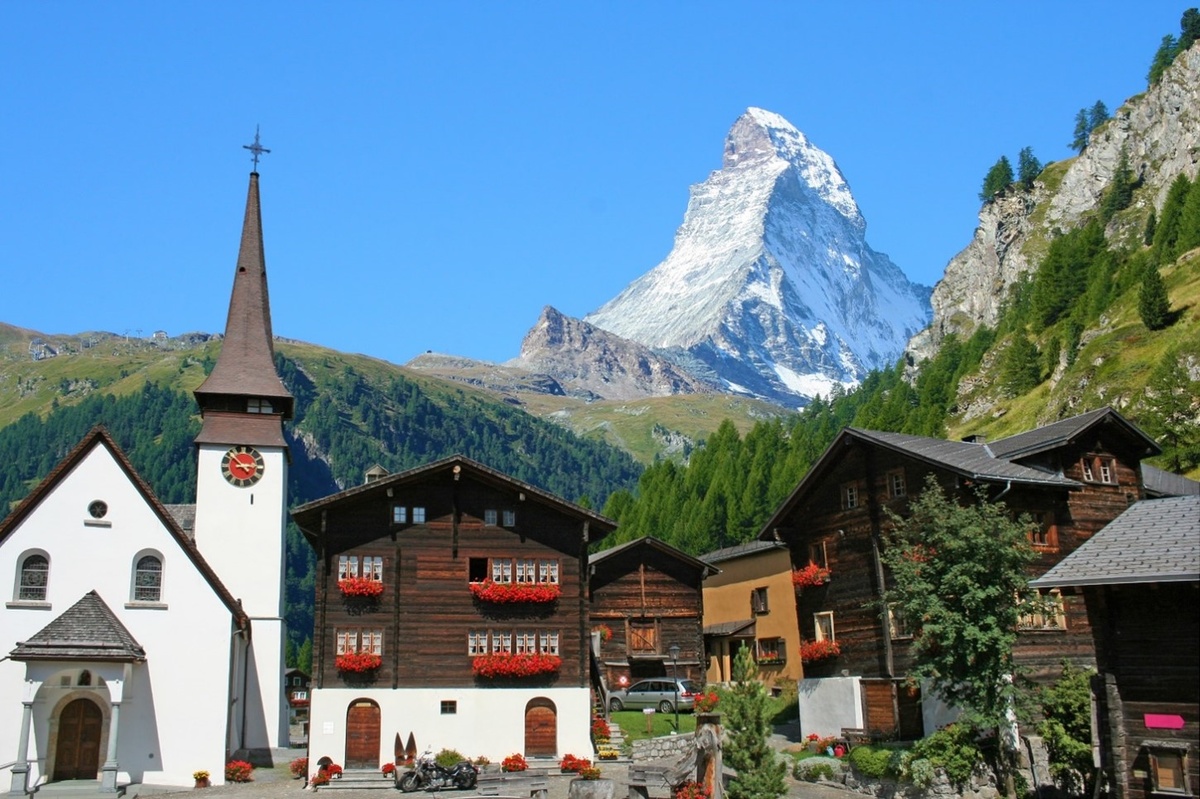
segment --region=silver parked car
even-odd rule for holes
[[[694,709],[695,694],[701,691],[701,686],[687,679],[651,678],[635,682],[626,689],[610,691],[609,708],[612,712],[627,709],[654,708],[663,713],[674,712],[676,699],[680,711],[690,711]]]

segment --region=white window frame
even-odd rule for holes
[[[892,640],[900,640],[913,638],[913,633],[909,628],[900,606],[896,603],[889,603],[887,606],[887,619],[889,635]]]
[[[19,602],[44,603],[48,601],[49,576],[51,571],[51,559],[46,551],[38,550],[31,550],[22,554],[17,562],[17,573],[15,582],[14,601]],[[31,574],[35,571],[42,572],[44,576],[40,585],[33,583],[27,583],[26,578],[27,571]],[[27,569],[27,562],[34,558],[41,558],[45,563],[45,569]]]
[[[537,578],[537,564],[536,559],[526,558],[516,560],[515,582],[520,583],[535,583]]]
[[[896,499],[906,496],[906,487],[904,471],[901,469],[891,471],[888,475],[888,482],[889,494],[891,498]]]
[[[1094,479],[1092,463],[1090,458],[1084,458],[1082,461],[1082,475],[1084,480],[1090,482],[1094,482]]]
[[[533,654],[537,652],[537,634],[530,632],[518,632],[515,636],[515,653],[520,654]]]
[[[859,491],[856,483],[846,483],[841,486],[842,509],[847,510],[851,510],[859,507]]]
[[[414,524],[424,524],[426,521],[426,509],[422,506],[414,506],[412,509],[412,520]]]
[[[556,560],[541,560],[538,565],[539,571],[538,578],[540,582],[556,584],[559,582],[559,562]]]
[[[1058,632],[1067,630],[1067,623],[1064,599],[1060,589],[1055,588],[1044,592],[1039,591],[1037,601],[1045,605],[1029,613],[1022,613],[1018,620],[1018,629],[1024,631],[1047,631]]]
[[[359,638],[357,630],[336,630],[336,655],[350,654],[358,651],[358,644]]]
[[[1103,458],[1099,458],[1100,481],[1102,484],[1111,485],[1116,483],[1115,474],[1115,469],[1111,459]]]
[[[131,603],[148,604],[158,604],[162,602],[164,583],[164,562],[161,554],[156,551],[147,550],[138,553],[133,560],[133,564],[130,597]],[[157,580],[155,585],[142,586],[139,579],[143,572],[142,566],[144,562],[152,559],[157,565],[157,570],[149,569],[145,573],[157,573]]]
[[[376,582],[382,582],[383,572],[383,558],[380,556],[365,556],[362,560],[362,576]]]
[[[408,514],[406,506],[397,504],[393,506],[392,510],[393,516],[392,520],[393,524],[408,524]]]
[[[338,580],[351,578],[355,578],[359,576],[359,560],[358,556],[340,555],[338,563]]]
[[[484,524],[488,526],[497,526],[498,518],[498,513],[496,509],[484,509]]]
[[[485,631],[473,631],[468,633],[468,656],[478,656],[487,654],[488,650],[488,633]]]
[[[559,633],[556,631],[544,631],[540,633],[539,650],[542,654],[553,655],[559,655]]]
[[[508,528],[515,527],[515,511],[510,509],[504,509],[502,512],[502,526]]]
[[[833,611],[824,611],[813,614],[815,633],[815,640],[820,641],[836,641],[836,634]]]

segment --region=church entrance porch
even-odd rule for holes
[[[93,780],[97,778],[101,765],[100,757],[103,726],[103,712],[90,698],[78,698],[68,703],[59,714],[53,773],[53,781],[82,779]]]

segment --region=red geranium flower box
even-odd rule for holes
[[[490,580],[469,584],[472,594],[481,601],[500,604],[531,603],[551,603],[558,600],[561,594],[561,589],[558,583],[497,583]]]
[[[380,596],[384,589],[383,582],[365,577],[349,577],[338,580],[338,587],[344,596],[351,597],[371,598]]]
[[[364,652],[337,654],[335,661],[336,668],[341,672],[363,673],[379,668],[383,662],[380,655]]]
[[[837,641],[821,640],[820,641],[802,642],[800,648],[800,655],[803,663],[808,663],[820,661],[840,655],[840,646]]]
[[[529,677],[557,672],[561,667],[561,657],[555,655],[535,654],[496,653],[474,657],[472,666],[475,676],[487,678],[506,677]]]
[[[820,586],[828,582],[831,576],[831,571],[827,568],[821,566],[811,561],[807,566],[799,569],[793,569],[792,576],[793,585],[798,588],[813,587]]]

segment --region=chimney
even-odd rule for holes
[[[970,443],[982,445],[987,444],[987,437],[983,434],[972,434],[963,437],[961,440],[966,443]]]

